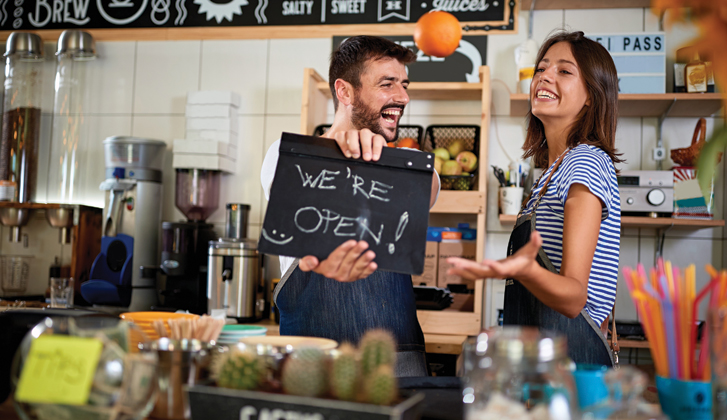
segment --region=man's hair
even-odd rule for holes
[[[335,89],[335,83],[338,78],[350,83],[356,90],[361,87],[360,78],[368,61],[386,58],[393,58],[405,65],[413,62],[416,58],[416,54],[409,49],[384,38],[373,36],[354,36],[343,41],[332,54],[329,70],[329,84],[334,103],[334,110],[338,110],[338,101]]]
[[[615,135],[618,117],[618,81],[617,72],[611,55],[601,44],[585,37],[583,32],[558,32],[547,39],[541,47],[535,63],[539,64],[550,47],[559,42],[565,42],[569,44],[585,84],[590,103],[581,110],[569,131],[566,147],[571,148],[581,144],[587,144],[595,146],[606,152],[614,163],[624,162],[618,156],[615,147]],[[523,146],[525,158],[532,156],[536,167],[548,167],[548,149],[542,122],[529,111],[526,140]],[[533,77],[539,77],[536,72]]]

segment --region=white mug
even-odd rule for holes
[[[513,186],[511,187],[502,187],[499,189],[501,213],[505,215],[517,215],[520,210],[523,198],[523,188]]]

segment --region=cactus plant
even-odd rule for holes
[[[327,385],[323,351],[314,347],[301,347],[293,352],[283,366],[282,375],[282,382],[283,390],[288,394],[312,397],[322,396],[327,390]]]
[[[332,360],[330,369],[329,382],[330,391],[332,396],[340,400],[352,401],[355,399],[359,374],[359,367],[355,348],[351,344],[345,343],[339,347],[338,355]]]
[[[381,365],[365,379],[364,386],[364,391],[365,401],[373,404],[384,405],[390,405],[397,397],[398,393],[397,382],[392,369],[391,365]]]
[[[367,376],[376,371],[379,366],[386,365],[394,366],[396,359],[396,344],[393,335],[387,331],[382,329],[376,329],[366,332],[359,343],[359,347],[361,354],[361,366],[363,375]]]
[[[253,390],[257,389],[264,374],[264,367],[262,362],[258,359],[256,355],[248,352],[233,351],[220,359],[216,364],[215,370],[216,374],[217,385],[221,387],[244,390]]]

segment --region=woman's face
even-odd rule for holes
[[[573,123],[584,105],[589,104],[586,86],[577,63],[572,53],[570,44],[566,42],[558,42],[549,48],[543,58],[538,64],[531,85],[530,94],[532,114],[538,118],[546,125],[552,123],[566,127]]]

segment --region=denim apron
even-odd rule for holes
[[[289,335],[322,337],[356,345],[368,329],[381,328],[391,332],[395,337],[398,345],[397,362],[394,373],[398,376],[428,376],[425,354],[424,338],[416,313],[416,305],[411,276],[403,274],[377,270],[372,275],[357,281],[342,283],[313,272],[304,272],[298,268],[297,258],[280,281],[274,292],[273,298],[280,314],[280,335]]]
[[[504,299],[503,325],[534,326],[540,328],[559,332],[567,337],[568,351],[569,357],[577,364],[586,363],[610,366],[614,366],[613,354],[602,332],[584,308],[576,318],[570,319],[545,305],[517,280],[507,278]],[[524,216],[522,209],[519,215],[508,244],[508,256],[512,255],[528,242],[532,231],[536,229],[536,210],[547,189],[550,179],[562,161],[561,158],[555,165],[538,196],[531,213]],[[540,266],[554,273],[558,273],[541,246],[536,259]]]

